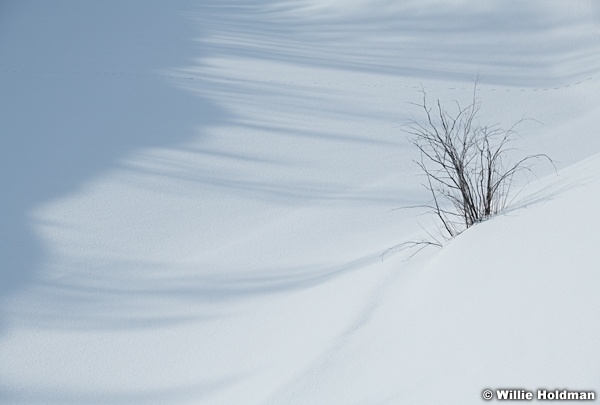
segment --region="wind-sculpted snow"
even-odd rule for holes
[[[10,404],[295,404],[478,403],[485,388],[599,390],[598,321],[596,231],[599,164],[600,14],[595,1],[454,1],[320,0],[178,1],[157,5],[142,1],[58,2],[13,2],[0,6],[0,53],[2,168],[0,287],[0,402]],[[481,121],[509,126],[526,115],[514,154],[547,153],[560,171],[542,164],[506,212],[465,232],[439,250],[425,250],[411,260],[389,248],[435,231],[434,221],[418,211],[395,208],[426,204],[429,196],[413,160],[418,156],[401,129],[418,111],[411,103],[420,101],[421,89],[446,103],[470,100],[476,78],[482,105]]]
[[[385,282],[385,288],[374,291],[378,307],[359,329],[346,331],[343,340],[329,349],[313,364],[284,388],[269,404],[341,403],[479,403],[484,388],[514,387],[534,391],[541,389],[597,390],[599,375],[597,332],[600,328],[598,287],[600,278],[597,268],[600,257],[595,248],[600,242],[596,229],[600,216],[592,207],[600,189],[600,154],[561,171],[560,177],[551,176],[530,189],[510,212],[478,225],[462,234],[425,262],[412,265]]]

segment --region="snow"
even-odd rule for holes
[[[598,244],[596,202],[600,188],[600,107],[596,101],[600,86],[600,9],[594,1],[449,1],[325,0],[173,1],[162,4],[141,1],[59,2],[5,2],[0,8],[1,155],[0,244],[0,402],[10,404],[316,404],[480,403],[483,388],[598,390],[600,381]],[[429,197],[413,159],[417,157],[401,128],[417,110],[422,85],[431,99],[468,102],[477,76],[483,121],[510,125],[524,115],[536,119],[520,125],[519,152],[550,154],[559,170],[541,163],[509,209],[436,249],[427,249],[407,262],[403,253],[381,253],[434,227],[433,217],[395,208],[426,203]]]

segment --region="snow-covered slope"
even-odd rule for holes
[[[600,154],[561,172],[559,179],[547,178],[517,204],[514,210],[479,225],[464,233],[431,257],[390,277],[385,288],[377,291],[365,317],[351,329],[269,403],[303,404],[312,403],[368,404],[441,403],[459,404],[485,402],[480,398],[484,388],[509,388],[530,390],[547,389],[596,390],[600,375],[598,336],[600,329],[600,298],[597,292],[600,282],[597,226],[600,216],[594,208],[600,189]]]
[[[599,390],[600,354],[596,342],[600,333],[597,216],[595,204],[600,188],[600,104],[600,10],[594,1],[444,1],[330,0],[173,1],[154,5],[144,1],[60,2],[8,2],[0,6],[1,158],[2,181],[0,259],[0,402],[10,404],[288,404],[331,404],[480,403],[483,388],[563,389]],[[401,254],[381,255],[386,249],[423,233],[433,220],[396,207],[423,204],[429,199],[413,160],[416,156],[400,127],[410,118],[422,84],[431,99],[468,101],[476,76],[483,108],[481,120],[511,124],[525,115],[537,119],[521,126],[520,151],[552,155],[560,171],[542,165],[510,210],[467,231],[441,249],[426,251],[407,262]]]

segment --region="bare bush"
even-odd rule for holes
[[[516,135],[515,127],[523,122],[524,118],[506,130],[496,124],[487,126],[479,124],[478,116],[480,109],[480,103],[477,97],[477,84],[475,84],[471,103],[465,107],[454,101],[454,112],[450,113],[439,101],[432,107],[428,104],[426,92],[422,90],[423,97],[421,104],[415,104],[424,112],[424,119],[420,122],[415,119],[405,128],[413,144],[420,150],[420,159],[415,161],[425,175],[426,181],[424,185],[431,193],[432,201],[423,207],[429,208],[441,222],[441,230],[446,238],[452,238],[473,225],[486,219],[507,207],[516,175],[530,170],[534,161],[541,158],[552,161],[546,154],[529,155],[511,163],[507,153],[513,149]]]

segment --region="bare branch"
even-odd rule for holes
[[[448,237],[452,238],[471,226],[488,218],[504,209],[513,200],[509,197],[517,174],[530,172],[534,160],[547,159],[554,165],[552,159],[543,154],[529,155],[512,164],[505,163],[509,153],[514,150],[515,139],[518,135],[516,127],[529,118],[523,117],[506,130],[497,124],[482,126],[478,123],[480,104],[477,94],[477,79],[474,84],[471,102],[463,108],[458,101],[454,101],[456,110],[453,114],[446,110],[439,99],[433,107],[429,106],[425,89],[421,87],[422,103],[410,103],[420,108],[424,114],[424,122],[419,122],[414,118],[403,130],[408,133],[412,142],[420,152],[420,159],[415,161],[427,179],[424,185],[431,193],[432,203],[416,207],[426,208],[436,215]],[[414,241],[399,245],[403,248],[407,246],[420,247],[425,244],[421,241]],[[435,244],[441,244],[436,240]]]

